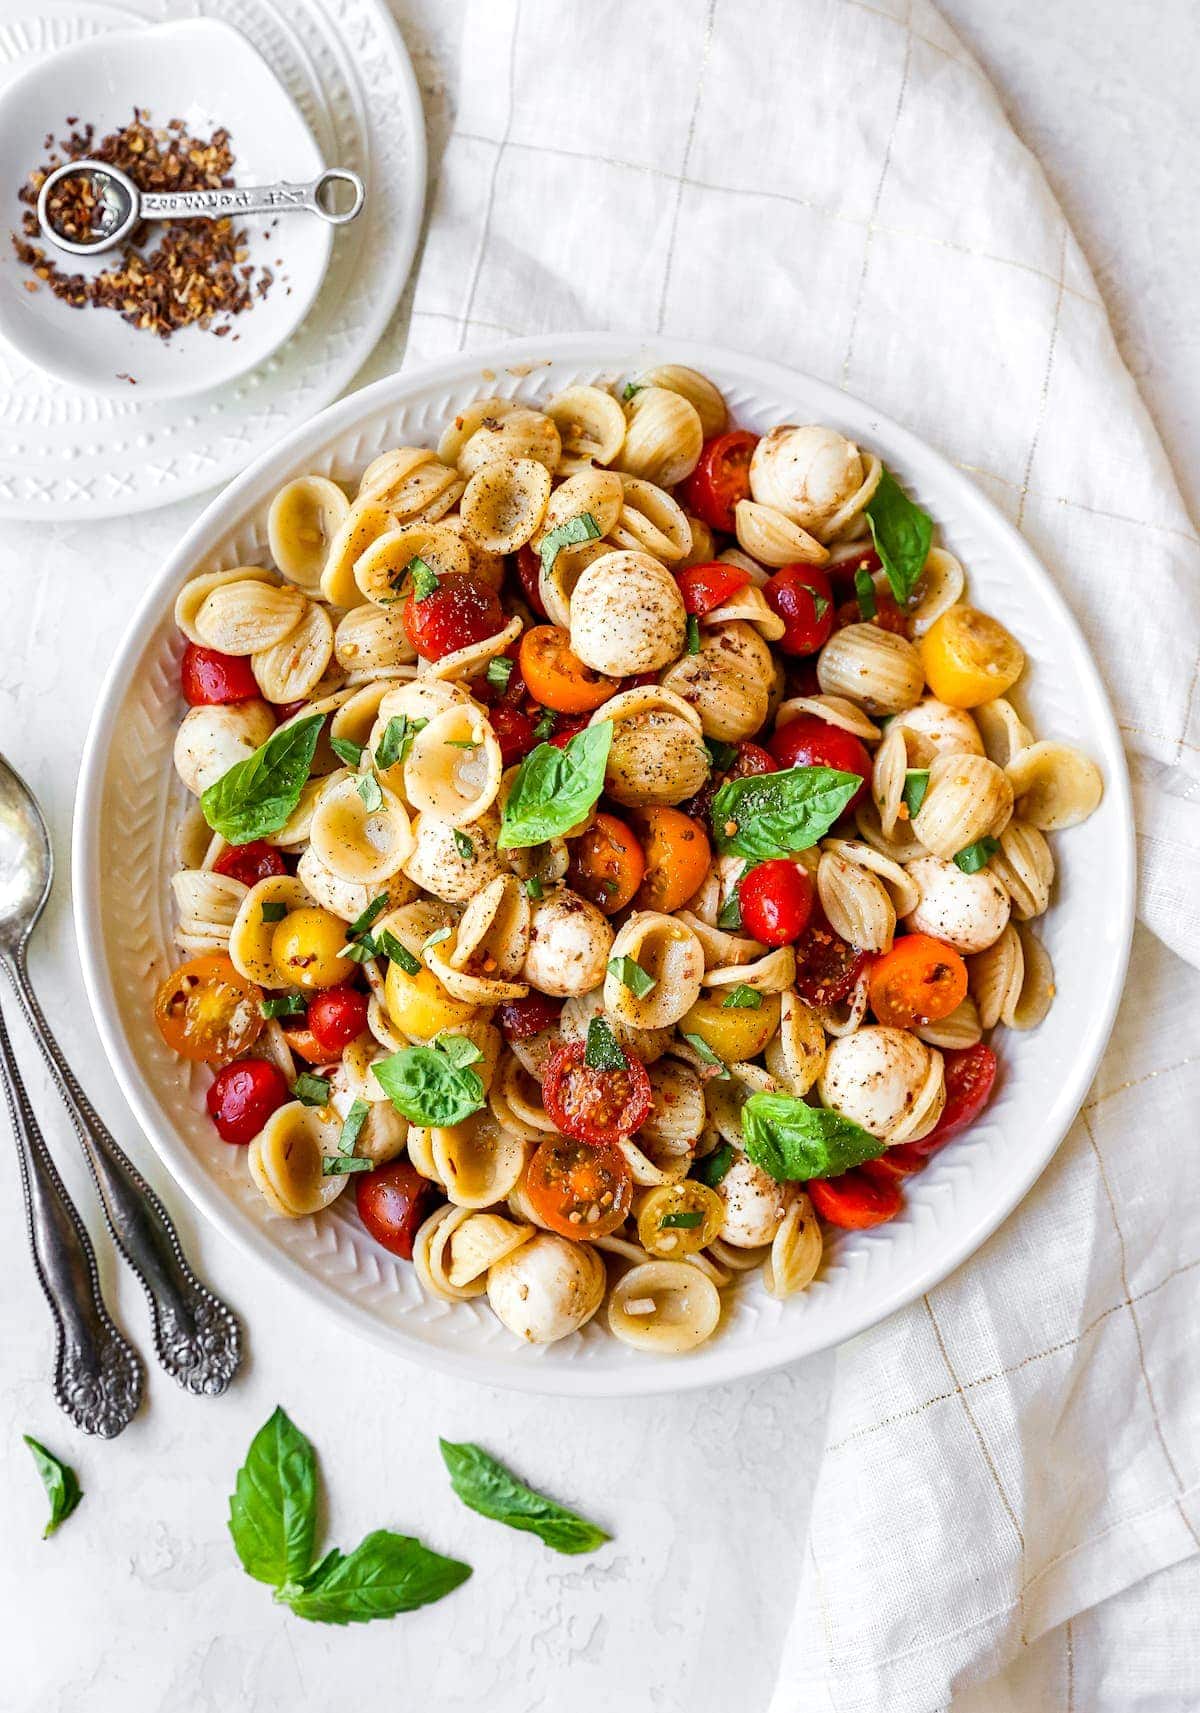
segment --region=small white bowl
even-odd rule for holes
[[[315,179],[325,164],[304,119],[268,65],[237,30],[217,20],[203,18],[98,35],[35,64],[0,97],[0,334],[25,357],[64,381],[94,392],[128,395],[132,379],[139,399],[176,397],[216,388],[258,364],[284,342],[304,319],[321,285],[332,247],[333,229],[316,216],[296,213],[245,218],[247,264],[275,274],[268,294],[232,320],[225,336],[195,327],[176,331],[168,341],[127,324],[115,310],[69,307],[39,281],[37,291],[26,290],[35,275],[17,261],[7,232],[19,232],[26,206],[16,192],[47,156],[45,138],[66,136],[68,115],[94,125],[97,140],[130,120],[134,106],[147,110],[155,127],[180,117],[193,135],[207,137],[220,126],[230,131],[238,184]],[[119,250],[91,258],[70,256],[40,236],[32,240],[67,272],[98,273],[119,259]]]

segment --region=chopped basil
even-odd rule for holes
[[[818,591],[814,589],[810,591],[812,598],[815,620],[819,622],[829,608],[830,604],[829,600]]]
[[[735,745],[710,738],[705,738],[704,743],[714,771],[724,771],[731,767],[737,756],[737,749]]]
[[[741,912],[740,897],[736,885],[725,902],[721,907],[717,919],[717,926],[726,931],[740,931],[744,926]]]
[[[703,1214],[698,1211],[681,1210],[664,1214],[658,1223],[659,1230],[676,1229],[694,1229],[700,1226],[703,1220]]]
[[[487,682],[493,687],[500,690],[506,689],[515,664],[511,658],[501,655],[495,657],[489,662],[485,676]]]
[[[978,872],[985,867],[990,859],[1000,848],[998,839],[987,836],[965,847],[954,855],[953,860],[956,866],[964,873],[970,875]]]
[[[635,959],[628,956],[621,956],[609,960],[608,970],[638,999],[644,997],[657,985],[657,981],[646,972]]]
[[[337,757],[353,769],[358,767],[364,753],[364,746],[340,737],[331,737],[330,746]]]
[[[50,1514],[43,1530],[42,1538],[47,1539],[70,1516],[80,1503],[83,1494],[75,1471],[30,1435],[22,1435],[24,1441],[30,1450],[50,1504]]]
[[[347,1153],[343,1153],[333,1156],[322,1156],[322,1176],[348,1175],[373,1169],[374,1162],[368,1158]]]
[[[363,935],[386,909],[389,902],[388,893],[381,893],[371,900],[364,911],[350,924],[347,930],[348,938],[353,939]]]
[[[372,1063],[372,1073],[394,1107],[412,1122],[424,1126],[449,1127],[459,1123],[486,1104],[484,1084],[476,1071],[468,1065],[456,1065],[447,1053],[429,1045],[403,1048],[388,1058]]]
[[[686,650],[689,655],[699,655],[701,645],[699,619],[695,614],[687,617],[686,634]]]
[[[915,816],[919,810],[926,794],[930,777],[928,769],[911,769],[906,771],[902,796],[910,817]]]
[[[378,937],[378,950],[391,961],[399,965],[406,974],[414,976],[420,973],[421,963],[391,931],[385,929]]]
[[[735,1008],[756,1009],[761,1008],[763,1001],[762,993],[747,984],[738,984],[722,1002],[722,1008]]]
[[[550,531],[544,536],[539,549],[542,573],[548,576],[560,550],[565,547],[600,538],[602,533],[591,512],[585,512]]]
[[[524,887],[527,897],[535,901],[540,900],[543,895],[543,884],[537,875],[530,875],[524,882]]]
[[[439,583],[437,576],[425,561],[419,556],[415,556],[406,567],[406,572],[412,579],[414,598],[418,601],[424,600],[438,589]]]
[[[865,569],[860,569],[855,572],[854,580],[857,602],[861,618],[866,622],[875,618],[877,613],[877,600],[875,586],[870,572]]]
[[[381,770],[386,770],[405,758],[414,736],[429,723],[426,719],[409,719],[408,715],[391,716],[375,752],[375,764]]]
[[[342,1154],[349,1155],[353,1153],[358,1138],[370,1114],[370,1108],[367,1102],[360,1098],[356,1098],[351,1105],[341,1128],[339,1139],[339,1149]]]
[[[453,931],[451,927],[447,925],[431,933],[422,944],[422,953],[450,938]]]
[[[597,1015],[590,1020],[586,1040],[584,1062],[590,1069],[605,1070],[624,1070],[628,1068],[628,1061],[609,1024],[603,1016]]]
[[[452,1064],[459,1068],[468,1067],[481,1061],[484,1056],[480,1047],[468,1037],[457,1033],[439,1033],[432,1042],[433,1047],[444,1054]]]
[[[374,773],[363,776],[358,782],[357,790],[368,813],[373,813],[382,808],[384,802],[382,789]]]
[[[685,1040],[689,1043],[703,1062],[717,1068],[717,1080],[728,1077],[729,1072],[724,1062],[698,1033],[681,1031]]]
[[[446,747],[453,747],[465,750],[472,750],[480,746],[473,740],[467,740],[445,739],[444,743]]]
[[[551,736],[554,730],[555,716],[551,710],[545,709],[542,713],[534,727],[533,736],[539,742],[543,742]]]
[[[742,1125],[747,1155],[776,1181],[803,1181],[833,1177],[885,1152],[885,1145],[859,1125],[830,1109],[812,1106],[802,1099],[784,1094],[761,1092],[751,1095],[742,1109]]]
[[[454,828],[454,843],[459,857],[465,861],[473,860],[475,854],[475,846],[470,837],[459,828]]]
[[[501,849],[526,848],[562,835],[585,818],[601,793],[613,734],[612,721],[604,720],[579,730],[563,748],[541,742],[521,763],[504,807],[498,843]]]
[[[906,496],[889,472],[885,468],[873,495],[865,507],[875,546],[895,599],[902,606],[907,603],[923,570],[932,540],[932,518]]]
[[[773,773],[728,780],[716,791],[710,816],[718,848],[723,854],[735,853],[759,862],[793,855],[817,844],[827,833],[862,785],[860,775],[820,766],[799,766]]]
[[[305,1014],[307,1007],[307,1002],[304,996],[296,990],[282,995],[265,998],[260,1002],[260,1012],[263,1017],[269,1019],[285,1016],[293,1016]]]
[[[693,1166],[691,1174],[695,1179],[714,1189],[724,1178],[733,1162],[734,1150],[730,1143],[724,1142],[712,1153],[696,1161]]]
[[[208,825],[233,845],[242,845],[280,831],[294,811],[308,777],[324,717],[318,713],[277,728],[265,743],[244,760],[234,764],[200,795],[201,810]]]
[[[339,955],[361,965],[374,958],[379,954],[379,946],[372,935],[364,934],[342,947]]]
[[[282,920],[288,913],[288,907],[285,903],[276,901],[267,901],[261,907],[261,919],[264,924],[276,923]]]
[[[295,1098],[305,1106],[321,1107],[328,1104],[330,1097],[330,1084],[328,1079],[319,1077],[309,1072],[303,1072],[296,1080],[292,1092]]]
[[[632,399],[638,392],[644,388],[644,383],[627,382],[622,392],[622,399],[626,402]]]

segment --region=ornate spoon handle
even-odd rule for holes
[[[176,1229],[163,1203],[105,1126],[62,1055],[30,985],[23,957],[18,956],[8,968],[20,1003],[70,1115],[98,1189],[108,1227],[116,1245],[141,1282],[150,1305],[155,1349],[160,1364],[180,1385],[197,1394],[217,1395],[226,1389],[238,1367],[241,1353],[241,1328],[232,1310],[197,1278],[183,1252]]]
[[[0,1011],[0,1074],[16,1141],[25,1198],[28,1230],[36,1272],[56,1324],[55,1395],[60,1406],[83,1431],[111,1438],[122,1431],[137,1410],[142,1390],[142,1368],[137,1353],[115,1326],[102,1300],[93,1249],[87,1231],[56,1170],[24,1089],[3,1016]]]

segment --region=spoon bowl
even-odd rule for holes
[[[43,910],[51,888],[53,876],[53,858],[48,829],[37,802],[25,782],[0,755],[0,955],[12,957],[22,949]]]

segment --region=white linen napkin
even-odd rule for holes
[[[1189,1344],[1200,1271],[1189,1156],[1200,1100],[1196,1031],[1200,922],[1195,853],[1200,843],[1200,546],[1148,417],[1115,348],[1095,283],[1036,162],[1011,131],[987,78],[926,0],[600,0],[572,8],[549,0],[478,0],[468,12],[461,89],[415,295],[408,361],[552,330],[617,327],[737,345],[845,386],[906,423],[969,472],[1034,545],[1081,622],[1107,681],[1135,777],[1141,864],[1139,927],[1123,1011],[1098,1079],[1056,1162],[999,1234],[946,1284],[842,1350],[797,1606],[773,1708],[934,1713],[1004,1668],[1012,1706],[1108,1706],[1107,1652],[1074,1616],[1196,1552],[1200,1541],[1200,1367]]]

